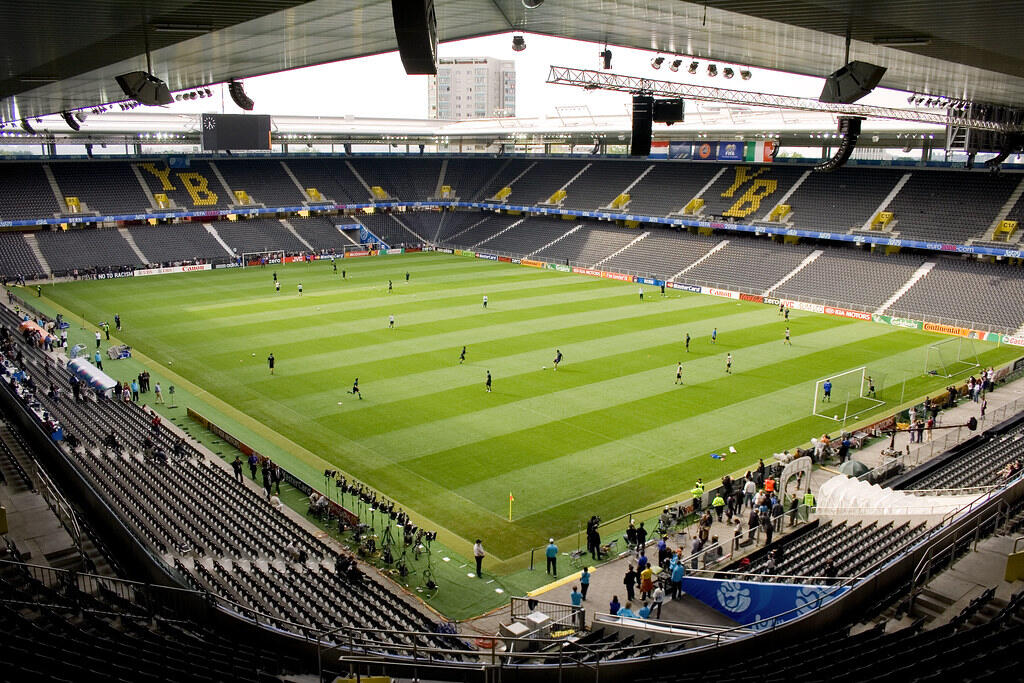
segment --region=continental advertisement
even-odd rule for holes
[[[931,332],[935,332],[952,336],[957,336],[981,340],[985,340],[986,332],[955,326],[936,323],[924,322],[922,329]]]
[[[543,262],[524,258],[519,260],[519,263],[522,265],[531,267],[536,268],[543,268],[545,264]]]

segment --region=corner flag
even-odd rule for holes
[[[512,505],[515,499],[513,494],[510,490],[509,497],[509,520],[511,523],[512,519]]]

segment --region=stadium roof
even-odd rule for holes
[[[885,87],[1011,104],[1024,104],[1024,44],[1015,33],[1024,22],[1024,3],[987,0],[888,0],[884,3],[847,0],[711,0],[701,4],[671,0],[550,0],[537,9],[527,10],[520,0],[435,0],[440,40],[451,40],[517,30],[682,54],[818,76],[826,75],[843,64],[847,30],[852,40],[850,57],[886,66]],[[113,0],[84,4],[67,0],[42,0],[8,16],[0,32],[4,45],[0,70],[0,118],[10,120],[123,99],[113,76],[146,67],[145,45],[152,49],[153,72],[176,90],[393,50],[396,46],[389,0],[148,0]]]

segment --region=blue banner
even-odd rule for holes
[[[387,244],[364,226],[360,224],[359,231],[359,240],[361,244],[367,244],[378,245],[382,248],[386,249],[391,248]]]
[[[706,142],[704,143],[695,143],[694,150],[694,158],[701,160],[715,160],[717,157],[718,143],[712,143]]]
[[[668,157],[671,159],[692,159],[694,154],[693,147],[693,143],[687,142],[678,142],[672,141],[669,146],[669,152]]]
[[[718,160],[727,161],[742,161],[744,158],[745,146],[743,142],[718,142]]]
[[[817,585],[755,582],[683,577],[683,590],[741,625],[753,624],[753,630],[761,630],[796,618],[832,601],[848,591],[849,587]]]
[[[636,277],[635,281],[642,284],[661,287],[665,285],[665,281],[651,278],[643,277]]]

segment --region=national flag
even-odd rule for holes
[[[746,161],[760,163],[768,163],[772,162],[774,157],[772,156],[777,144],[776,142],[769,140],[761,142],[746,142],[744,160]]]

